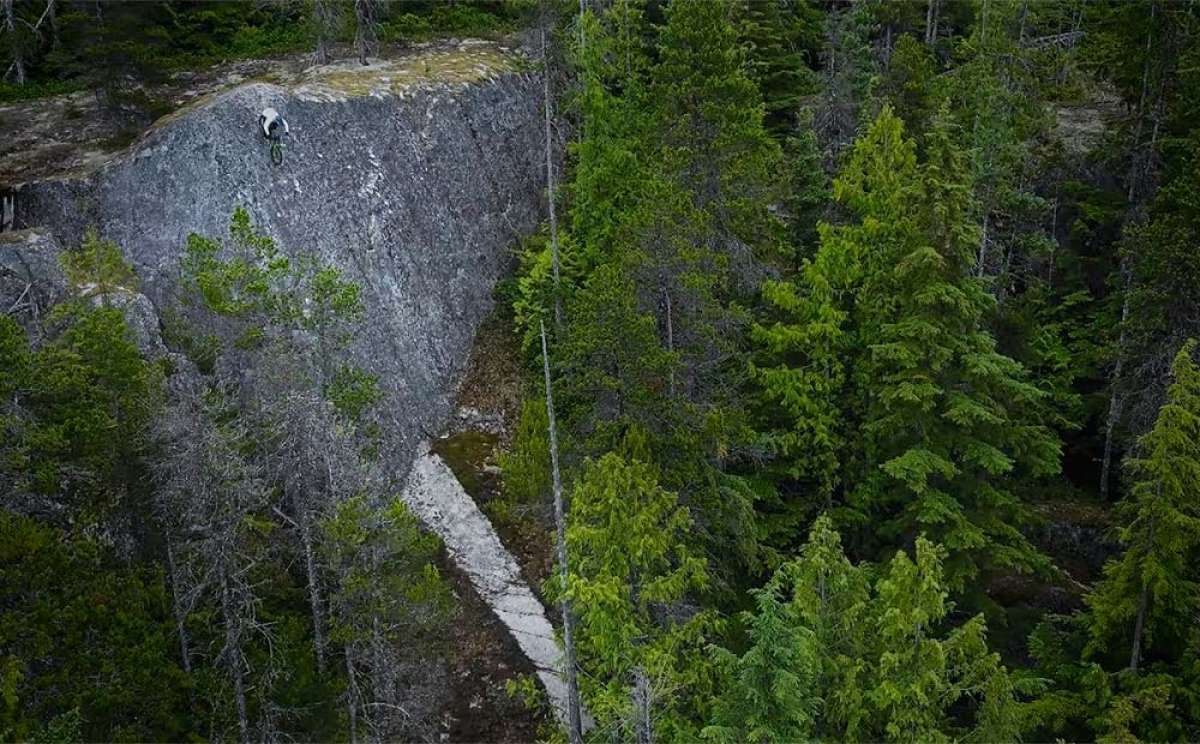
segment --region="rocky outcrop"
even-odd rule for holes
[[[377,375],[383,392],[383,430],[387,467],[412,509],[446,542],[450,552],[535,665],[552,701],[562,701],[553,628],[493,529],[450,472],[421,442],[443,425],[479,323],[490,310],[492,287],[511,262],[510,247],[539,224],[543,210],[543,142],[539,83],[520,71],[521,58],[494,45],[474,42],[391,63],[322,67],[283,81],[247,83],[201,100],[159,122],[124,153],[90,161],[82,171],[24,183],[14,190],[16,226],[36,229],[0,235],[0,298],[47,297],[65,290],[58,268],[59,244],[74,245],[90,227],[120,245],[141,279],[143,293],[119,297],[140,347],[150,356],[165,354],[157,319],[172,300],[181,251],[190,232],[223,237],[235,207],[246,207],[257,227],[274,238],[285,253],[316,255],[361,285],[366,318],[351,350],[357,365]],[[277,108],[291,124],[282,165],[274,166],[257,120],[265,107]],[[182,384],[197,373],[182,359],[175,374],[169,384]]]
[[[144,292],[160,308],[169,301],[182,247],[189,233],[224,236],[233,208],[244,205],[255,222],[288,252],[314,254],[340,267],[362,286],[367,318],[352,350],[359,365],[378,375],[385,392],[385,431],[396,477],[406,472],[418,442],[443,421],[477,326],[491,307],[491,288],[510,262],[510,245],[535,228],[542,214],[540,101],[537,81],[519,71],[520,57],[483,42],[464,44],[421,57],[371,65],[319,68],[282,84],[248,83],[203,99],[159,122],[124,154],[87,171],[23,184],[15,190],[16,225],[52,232],[65,245],[75,244],[90,225],[121,246],[142,279]],[[274,167],[256,119],[268,105],[282,112],[292,127],[282,166]]]
[[[67,284],[60,264],[61,248],[52,235],[46,230],[22,230],[13,232],[0,232],[0,311],[13,318],[35,337],[41,332],[40,320],[51,307],[65,295]]]

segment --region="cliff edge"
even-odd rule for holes
[[[404,476],[422,439],[443,421],[478,325],[491,308],[491,289],[510,263],[510,245],[536,228],[543,212],[540,84],[525,72],[522,53],[491,42],[467,41],[365,66],[345,62],[244,84],[203,96],[160,120],[122,152],[88,160],[63,174],[27,181],[9,189],[16,229],[36,228],[71,247],[89,226],[120,245],[142,279],[144,291],[160,308],[169,299],[187,234],[224,236],[234,207],[245,206],[257,226],[274,237],[284,251],[316,254],[361,284],[367,319],[353,349],[358,365],[378,375],[384,392],[385,436],[395,477]],[[272,165],[268,144],[258,127],[258,113],[268,106],[281,111],[292,127],[281,166]]]

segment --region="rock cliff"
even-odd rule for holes
[[[16,227],[41,230],[70,247],[90,225],[122,247],[143,281],[144,292],[160,307],[169,297],[187,234],[225,235],[232,210],[239,205],[286,251],[313,253],[338,266],[362,286],[367,317],[353,350],[361,366],[379,375],[385,394],[385,418],[395,475],[404,475],[420,440],[441,423],[479,322],[491,308],[491,288],[509,263],[513,242],[534,229],[542,215],[540,85],[523,71],[520,54],[486,42],[465,42],[396,61],[326,66],[272,82],[250,82],[204,97],[158,122],[125,151],[69,173],[23,183],[12,189]],[[282,166],[272,165],[267,144],[256,124],[260,110],[270,106],[283,113],[291,127]]]

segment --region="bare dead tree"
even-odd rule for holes
[[[355,47],[360,64],[368,65],[367,56],[376,50],[377,44],[377,6],[378,0],[354,0],[356,26],[355,39]]]
[[[1127,329],[1132,291],[1132,268],[1130,264],[1130,258],[1127,254],[1122,256],[1119,269],[1123,279],[1122,315],[1114,365],[1110,377],[1110,395],[1109,408],[1105,424],[1105,439],[1101,466],[1100,493],[1102,499],[1107,499],[1109,493],[1116,433],[1123,416],[1124,398],[1122,387],[1127,337]],[[1127,188],[1127,201],[1133,205],[1138,194],[1138,186],[1141,180],[1141,164],[1143,160],[1140,154],[1142,133],[1146,119],[1146,106],[1151,77],[1155,22],[1159,5],[1152,2],[1150,23],[1148,27],[1142,80],[1132,145],[1132,153]]]
[[[925,29],[925,45],[930,46],[937,40],[938,26],[938,15],[940,8],[940,0],[928,0]]]
[[[653,744],[653,730],[651,714],[653,696],[650,683],[643,667],[639,666],[634,671],[634,685],[631,693],[634,721],[633,720],[634,738],[635,744]]]
[[[9,69],[5,74],[5,78],[15,70],[15,80],[18,85],[23,85],[26,81],[26,75],[23,46],[18,34],[17,23],[12,0],[0,0],[0,11],[3,15],[0,19],[0,28],[8,39],[10,52],[12,59]]]
[[[318,385],[288,389],[294,381],[305,379],[295,371],[301,366],[292,355],[279,357],[274,364],[261,374],[259,388],[255,392],[255,408],[267,435],[267,471],[270,480],[283,486],[287,511],[274,510],[291,528],[296,536],[304,564],[312,619],[314,651],[319,671],[325,673],[327,666],[327,647],[324,581],[318,553],[318,525],[339,502],[361,491],[365,485],[364,469],[351,431],[339,420],[332,404],[322,396]]]
[[[318,64],[328,64],[331,60],[331,46],[336,30],[339,14],[334,0],[313,0],[310,9],[311,15],[310,19],[313,26],[316,39],[315,59]]]
[[[264,509],[267,493],[257,468],[244,458],[246,430],[238,420],[217,425],[204,398],[208,393],[201,384],[172,390],[168,405],[156,426],[163,453],[155,469],[159,485],[156,497],[160,514],[171,514],[169,538],[172,542],[173,588],[182,614],[189,613],[206,593],[212,597],[221,623],[223,642],[213,661],[226,672],[233,687],[240,739],[247,742],[252,738],[247,699],[247,678],[251,672],[244,645],[252,634],[270,635],[267,627],[255,617],[258,603],[251,577],[259,559],[249,534],[249,518]],[[187,655],[187,637],[184,622],[179,622],[181,647]]]
[[[544,14],[541,32],[541,48],[543,67],[544,119],[545,125],[545,156],[549,223],[551,247],[551,259],[553,283],[555,328],[561,332],[562,326],[559,245],[555,201],[556,193],[553,155],[552,122],[552,102],[550,84],[550,66],[545,27],[548,22]]]
[[[396,524],[391,511],[379,509],[358,497],[344,503],[327,526],[333,533],[323,541],[322,552],[331,578],[330,621],[338,626],[347,682],[344,698],[352,741],[365,729],[372,740],[426,739],[432,730],[429,713],[437,707],[436,691],[431,683],[432,669],[422,654],[440,642],[444,609],[435,598],[425,602],[408,594],[415,576],[421,575],[428,557],[410,549],[404,536],[417,529],[415,524]]]
[[[573,618],[571,604],[567,596],[569,570],[566,540],[565,515],[559,462],[556,426],[545,326],[543,321],[540,326],[546,398],[556,531],[556,546],[558,569],[563,594],[561,609],[563,618],[564,656],[564,677],[567,685],[568,711],[567,724],[569,741],[573,744],[582,744],[582,716],[576,670],[576,658],[573,633]]]

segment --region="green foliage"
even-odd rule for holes
[[[688,543],[691,519],[674,494],[662,489],[652,466],[611,453],[594,462],[588,461],[572,492],[567,544],[571,562],[566,591],[578,616],[577,641],[579,661],[586,673],[581,680],[589,710],[601,726],[620,727],[629,716],[629,688],[634,668],[643,668],[654,683],[679,692],[660,703],[663,709],[655,713],[662,727],[682,737],[696,705],[705,705],[704,688],[695,677],[702,665],[702,641],[711,618],[679,607],[691,592],[704,588],[707,578],[705,562]]]
[[[661,348],[654,319],[638,309],[634,284],[617,265],[604,264],[593,272],[567,309],[571,323],[563,341],[559,367],[564,381],[556,388],[562,392],[555,395],[563,420],[580,422],[578,437],[586,439],[588,451],[606,451],[615,447],[632,426],[658,435],[671,416],[664,393],[664,381],[674,364],[674,356]]]
[[[6,81],[0,81],[0,103],[12,103],[73,93],[80,89],[80,83],[73,81],[49,81],[20,85]]]
[[[547,411],[544,399],[532,397],[523,401],[520,417],[510,450],[502,455],[499,462],[503,475],[503,486],[505,498],[515,504],[540,506],[547,502],[550,494],[551,477]]]
[[[808,2],[785,2],[781,0],[766,0],[761,2],[749,1],[740,8],[739,33],[748,47],[748,64],[750,75],[759,89],[765,111],[764,123],[767,129],[778,135],[785,135],[796,128],[798,111],[805,97],[816,93],[818,89],[816,76],[808,65],[817,59],[823,29],[823,17],[815,5]]]
[[[744,53],[737,41],[737,31],[730,17],[730,5],[709,0],[669,4],[660,42],[661,60],[653,72],[652,94],[657,105],[662,140],[665,174],[679,180],[681,187],[691,192],[692,205],[711,214],[719,211],[723,221],[715,227],[730,231],[752,246],[763,245],[771,223],[765,211],[774,194],[772,172],[778,161],[780,151],[763,126],[764,107],[758,91],[744,70]]]
[[[176,662],[177,649],[169,613],[170,602],[159,570],[151,565],[123,562],[92,539],[55,530],[0,509],[0,665],[3,670],[4,705],[0,707],[0,739],[17,741],[34,740],[50,741],[180,738],[194,725],[190,706],[191,683]]]
[[[781,566],[766,587],[757,594],[757,610],[742,615],[752,644],[741,657],[719,651],[726,668],[724,695],[717,709],[717,724],[704,730],[706,737],[716,740],[792,741],[812,739],[887,741],[939,741],[965,737],[982,741],[1015,741],[1027,725],[1026,715],[1015,694],[1020,686],[987,647],[982,615],[946,632],[940,631],[952,607],[942,572],[944,550],[919,537],[914,560],[900,550],[877,578],[868,567],[850,564],[828,517],[818,518],[799,557]]]
[[[437,538],[421,530],[416,520],[400,501],[395,501],[386,509],[377,512],[362,495],[337,504],[332,516],[321,525],[325,561],[334,579],[331,601],[331,641],[349,647],[369,644],[379,626],[386,628],[386,639],[405,644],[407,654],[436,646],[449,616],[451,601],[449,589],[434,564],[440,544]]]
[[[1129,267],[1128,313],[1121,326],[1126,346],[1116,351],[1144,364],[1128,366],[1124,378],[1116,383],[1121,391],[1127,391],[1136,404],[1134,413],[1149,423],[1163,397],[1166,365],[1183,340],[1200,332],[1200,324],[1189,309],[1191,301],[1200,291],[1200,261],[1192,248],[1200,238],[1200,134],[1199,127],[1180,148],[1176,173],[1163,185],[1150,206],[1149,217],[1144,223],[1129,225],[1121,241],[1120,252]]]
[[[59,307],[53,335],[39,348],[31,348],[24,330],[9,317],[0,317],[0,389],[8,403],[0,417],[5,434],[0,450],[0,477],[14,493],[30,492],[61,500],[91,520],[120,505],[129,507],[130,474],[138,471],[138,458],[146,446],[145,426],[156,411],[161,380],[158,368],[143,359],[131,338],[120,309],[73,303]]]
[[[343,350],[364,312],[359,284],[343,279],[341,270],[304,254],[291,258],[280,251],[271,237],[255,229],[245,208],[238,207],[232,214],[228,241],[220,241],[193,233],[188,236],[181,269],[184,309],[192,312],[191,325],[211,330],[211,335],[192,340],[189,346],[210,356],[214,339],[222,352],[239,351],[250,352],[271,348],[309,354],[319,371],[318,380],[328,380],[329,389],[349,411],[368,404],[377,394],[365,373],[336,368],[336,352]]]
[[[416,1],[403,3],[401,12],[383,18],[380,39],[396,41],[422,41],[439,36],[452,35],[480,37],[491,37],[513,30],[513,3],[483,2],[468,2],[449,4]]]
[[[379,388],[377,376],[343,363],[337,370],[325,388],[325,395],[342,416],[352,421],[359,421],[366,412],[381,400],[383,395]]]
[[[773,285],[767,295],[786,321],[757,330],[774,359],[758,376],[771,403],[785,402],[766,434],[776,448],[794,459],[789,473],[816,481],[815,495],[828,493],[836,476],[844,499],[840,518],[864,524],[886,514],[876,537],[905,540],[926,531],[949,549],[948,584],[959,591],[983,569],[1028,570],[1045,564],[1018,529],[1025,511],[1012,487],[1013,478],[1034,478],[1058,472],[1059,444],[1037,417],[1043,392],[1028,382],[1024,368],[998,351],[983,322],[994,301],[971,271],[978,234],[971,218],[973,205],[962,154],[951,144],[951,128],[942,120],[927,136],[928,158],[920,165],[899,121],[887,106],[856,146],[834,186],[834,194],[856,217],[849,225],[822,227],[820,250],[806,266],[799,297],[785,285]],[[841,441],[861,443],[848,452],[838,446]],[[793,511],[813,508],[811,502],[792,506]]]
[[[115,242],[101,239],[94,228],[89,228],[79,249],[62,254],[62,262],[67,278],[83,296],[106,296],[118,290],[132,292],[137,290],[138,284],[132,267],[128,265]]]
[[[1126,465],[1134,484],[1119,512],[1123,526],[1118,534],[1125,553],[1105,566],[1104,579],[1089,597],[1095,653],[1103,656],[1114,640],[1134,638],[1133,663],[1142,654],[1152,659],[1164,653],[1169,660],[1194,631],[1194,618],[1200,607],[1200,573],[1196,569],[1200,551],[1200,386],[1200,372],[1192,358],[1195,342],[1188,342],[1176,355],[1171,374],[1173,381],[1153,429],[1140,439],[1135,454]]]
[[[809,740],[816,726],[815,718],[820,701],[816,694],[815,683],[819,668],[809,629],[798,626],[788,612],[787,597],[782,597],[779,575],[762,588],[753,592],[755,612],[743,612],[741,619],[747,629],[749,649],[740,657],[723,648],[713,648],[715,661],[729,680],[726,692],[718,697],[714,714],[715,724],[703,729],[702,734],[706,739],[721,742],[792,742]]]

